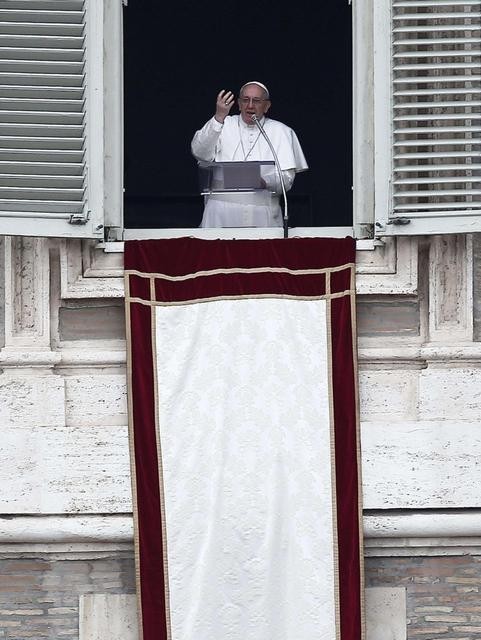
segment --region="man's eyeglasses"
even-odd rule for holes
[[[267,101],[266,99],[256,98],[240,97],[239,100],[243,105],[247,105],[252,102],[253,105],[259,105],[263,102]]]

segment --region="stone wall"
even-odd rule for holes
[[[89,559],[67,553],[63,558],[50,554],[26,554],[19,558],[0,558],[0,638],[19,640],[49,638],[79,640],[86,640],[79,632],[79,601],[83,595],[135,594],[135,571],[132,551],[117,552]],[[406,612],[394,611],[394,617],[384,625],[381,637],[373,631],[367,640],[398,640],[400,623],[406,625],[407,640],[422,638],[429,640],[473,640],[481,635],[481,555],[448,556],[443,555],[423,557],[366,557],[365,574],[367,589],[377,588],[404,589],[406,593]],[[128,606],[135,608],[135,602],[133,597]],[[132,610],[129,616],[135,620],[135,614]]]
[[[79,597],[89,594],[131,594],[135,589],[131,542],[131,507],[125,378],[125,350],[122,299],[122,253],[108,254],[90,242],[20,238],[0,242],[0,350],[0,483],[5,489],[0,496],[0,638],[78,638]],[[459,640],[481,636],[480,610],[475,602],[481,583],[479,547],[451,552],[465,536],[481,541],[481,514],[479,507],[481,436],[479,428],[481,405],[481,240],[467,236],[439,237],[390,241],[358,250],[358,310],[363,490],[372,541],[367,549],[367,587],[407,589],[408,638]],[[405,527],[401,554],[375,535],[394,534],[400,525],[392,513],[430,515],[414,527]],[[374,635],[367,640],[406,640],[397,630],[390,635]],[[426,538],[426,550],[413,550],[415,536]],[[83,547],[72,550],[72,542],[81,539]],[[116,541],[124,545],[120,550],[111,546]],[[437,539],[438,556],[431,549]]]
[[[461,556],[366,558],[366,587],[405,587],[407,596],[407,640],[415,639],[438,640],[473,640],[481,635],[481,556]]]
[[[79,597],[84,594],[100,593],[102,594],[135,593],[135,576],[132,552],[117,552],[100,558],[83,558],[81,553],[74,559],[68,555],[53,558],[49,555],[24,553],[18,557],[0,558],[0,638],[20,640],[47,638],[69,638],[77,640],[79,636]]]

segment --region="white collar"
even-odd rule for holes
[[[253,126],[255,129],[256,127],[255,123],[249,124],[246,123],[243,119],[241,115],[239,113],[238,118],[243,128],[251,130]],[[263,115],[261,119],[259,120],[260,124],[264,126],[266,119],[267,118]]]

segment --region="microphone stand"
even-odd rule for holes
[[[265,139],[273,155],[277,171],[279,175],[282,191],[284,203],[283,226],[284,234],[284,238],[288,238],[288,211],[287,198],[284,180],[282,172],[278,158],[273,146],[262,125],[256,115],[254,113],[251,118],[253,122],[254,122]]]

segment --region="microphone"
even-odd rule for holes
[[[288,238],[288,211],[287,198],[285,186],[284,179],[278,158],[274,148],[264,128],[258,118],[254,113],[251,117],[251,120],[254,122],[265,139],[273,155],[276,167],[279,177],[281,185],[284,203],[283,225],[284,233],[284,238]]]

